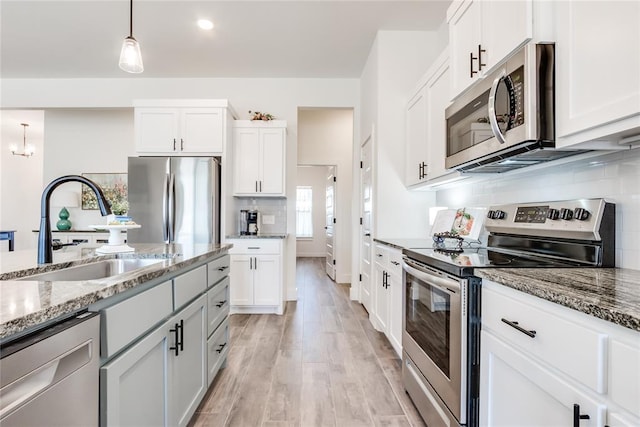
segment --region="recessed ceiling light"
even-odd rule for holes
[[[201,19],[197,21],[199,27],[204,30],[211,30],[214,26],[214,24],[210,21],[205,19]]]

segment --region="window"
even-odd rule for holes
[[[308,186],[298,186],[296,194],[296,238],[313,238],[313,227],[312,210],[313,206],[312,197],[312,187]]]

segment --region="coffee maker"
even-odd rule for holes
[[[259,212],[256,210],[240,210],[240,235],[257,235],[259,230],[258,226],[259,220]]]

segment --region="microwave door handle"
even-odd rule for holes
[[[498,124],[495,108],[495,99],[497,91],[498,86],[502,80],[506,77],[506,73],[505,69],[502,69],[499,75],[495,79],[490,90],[488,102],[488,115],[491,128],[494,135],[497,139],[500,144],[504,144],[506,141],[504,136]]]
[[[452,294],[460,291],[460,284],[454,280],[450,279],[444,279],[442,278],[424,271],[422,271],[410,266],[405,260],[403,263],[403,269],[415,277],[426,282],[430,285],[448,294]]]

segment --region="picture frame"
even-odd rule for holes
[[[102,190],[108,202],[111,206],[114,202],[128,201],[128,196],[127,173],[82,173],[82,176],[96,183]],[[86,185],[82,183],[81,198],[82,201],[81,206],[82,210],[97,210],[99,209],[95,193]]]

